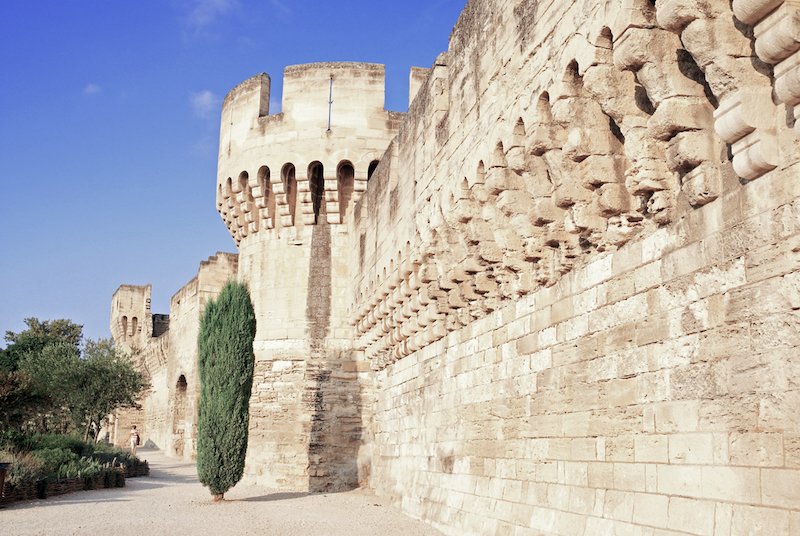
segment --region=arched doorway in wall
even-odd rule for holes
[[[289,215],[291,216],[291,225],[294,225],[295,221],[295,216],[297,192],[297,187],[294,164],[288,163],[283,166],[281,177],[284,186],[284,190],[286,197],[286,202],[288,206]]]
[[[187,395],[187,382],[185,375],[181,374],[178,379],[175,386],[173,398],[173,413],[172,446],[173,454],[179,457],[184,457],[186,417]]]
[[[308,170],[309,187],[311,195],[314,218],[314,223],[317,224],[322,213],[323,217],[326,213],[324,186],[324,171],[323,166],[320,162],[316,161],[310,164]]]
[[[340,222],[343,222],[347,212],[354,188],[354,166],[348,161],[344,161],[339,164],[337,172],[337,182],[339,197],[339,204]]]

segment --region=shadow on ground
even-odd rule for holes
[[[301,498],[315,495],[315,493],[303,492],[279,492],[260,496],[237,499],[232,499],[231,502],[266,502],[281,501]]]

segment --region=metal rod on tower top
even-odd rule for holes
[[[333,75],[330,76],[329,98],[329,104],[328,125],[327,132],[331,132],[331,122],[332,98],[332,91]]]

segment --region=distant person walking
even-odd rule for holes
[[[133,425],[130,432],[130,441],[131,453],[136,456],[136,449],[140,442],[140,437],[136,425]]]

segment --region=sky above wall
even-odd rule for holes
[[[200,262],[218,251],[237,251],[214,206],[220,104],[226,93],[242,80],[264,71],[272,76],[271,112],[279,111],[283,68],[287,65],[324,61],[362,61],[386,64],[387,110],[407,110],[408,73],[411,66],[430,67],[438,53],[446,49],[449,35],[466,0],[343,1],[265,0],[147,0],[127,2],[102,0],[6,0],[0,8],[0,260],[0,332],[24,330],[23,318],[34,316],[43,319],[68,318],[83,325],[87,338],[109,337],[110,297],[120,284],[153,284],[153,313],[167,313],[170,297],[196,274]]]

